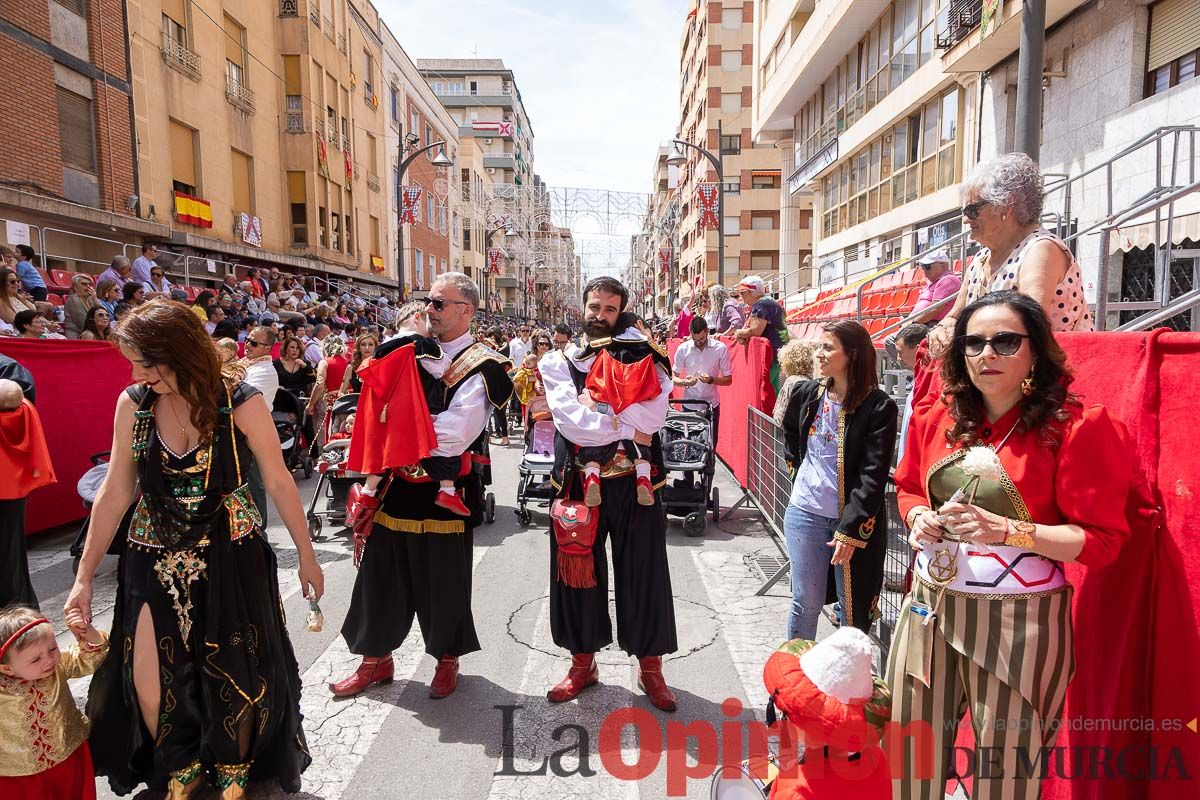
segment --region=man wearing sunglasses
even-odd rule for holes
[[[244,382],[259,390],[267,404],[268,409],[273,408],[274,399],[280,387],[279,376],[273,365],[272,352],[277,337],[274,328],[260,326],[251,329],[244,343],[244,357],[241,363],[246,370]],[[256,505],[262,514],[264,531],[268,523],[268,513],[267,496],[257,462],[253,462],[247,473],[247,482]]]
[[[391,681],[395,671],[391,653],[406,639],[415,618],[419,619],[426,652],[439,660],[428,694],[433,699],[445,698],[456,689],[460,657],[480,649],[471,609],[472,543],[474,527],[483,521],[484,484],[491,481],[487,468],[487,421],[494,408],[505,406],[513,391],[509,361],[491,348],[475,341],[469,328],[480,301],[477,284],[462,272],[439,274],[425,301],[429,331],[450,361],[439,382],[423,382],[437,442],[429,456],[460,459],[461,468],[452,488],[465,501],[471,516],[465,517],[437,501],[441,489],[420,466],[396,466],[387,477],[375,474],[353,489],[346,516],[363,548],[350,607],[341,631],[351,652],[364,657],[355,673],[329,687],[339,698],[359,694],[374,683]],[[388,436],[413,423],[395,413],[384,420],[360,415],[353,436]],[[380,345],[374,357],[381,362],[410,342],[403,337]]]
[[[909,321],[913,323],[932,324],[943,318],[951,310],[949,305],[926,311],[922,311],[941,300],[956,296],[960,290],[961,280],[951,269],[950,257],[943,248],[921,256],[917,263],[923,273],[926,283],[921,289]]]

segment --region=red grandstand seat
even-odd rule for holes
[[[49,280],[47,283],[48,287],[60,289],[64,291],[69,291],[71,287],[71,276],[68,271],[59,269],[51,269],[49,272]]]
[[[914,307],[919,297],[920,291],[920,287],[911,287],[907,292],[901,304],[901,309],[905,314]]]
[[[65,301],[63,295],[56,293],[50,293],[47,295],[47,299],[52,305],[59,306],[63,306]]]

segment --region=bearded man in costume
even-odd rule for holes
[[[413,448],[404,444],[424,438],[419,409],[403,401],[404,392],[390,387],[422,384],[436,442],[427,455],[438,459],[458,457],[462,463],[454,485],[457,496],[464,499],[471,515],[466,518],[439,500],[439,486],[416,458],[429,462],[425,453],[407,453],[408,465],[387,464],[389,475],[373,474],[362,488],[353,488],[347,514],[361,548],[361,560],[347,617],[341,631],[351,651],[364,659],[353,675],[329,687],[336,696],[351,696],[394,678],[392,652],[403,643],[416,617],[421,627],[426,652],[439,661],[428,695],[437,700],[456,690],[460,656],[480,649],[471,611],[473,528],[483,520],[483,466],[487,460],[487,422],[495,408],[502,408],[512,394],[508,360],[487,346],[475,342],[469,327],[480,300],[476,284],[462,272],[441,274],[431,288],[426,303],[429,328],[449,362],[438,381],[391,369],[398,376],[386,379],[377,412],[359,413],[354,434],[371,441],[370,451],[386,460]],[[414,352],[412,339],[397,339],[380,347],[380,368],[390,359],[406,358],[408,365],[430,353]]]
[[[666,475],[658,433],[665,421],[672,384],[667,354],[652,344],[633,324],[633,315],[623,313],[629,297],[626,288],[613,277],[600,277],[589,282],[584,291],[585,325],[580,344],[546,354],[538,364],[557,435],[553,481],[560,493],[552,508],[550,596],[551,629],[554,642],[572,653],[572,665],[565,679],[547,693],[551,702],[565,702],[599,681],[595,653],[614,641],[608,609],[608,580],[605,541],[612,539],[619,647],[639,660],[639,684],[657,708],[674,712],[676,701],[662,674],[662,656],[678,649],[665,536],[666,522],[657,490],[648,505],[639,504],[634,454],[625,451],[630,441],[649,454],[651,484],[660,489]],[[593,508],[584,503],[584,472],[588,456],[601,448],[615,450],[600,467],[603,503]],[[660,391],[646,400],[646,372],[659,382]],[[597,363],[605,370],[603,385],[588,377]]]

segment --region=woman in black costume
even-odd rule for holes
[[[300,587],[306,596],[320,598],[324,578],[312,550],[297,489],[282,460],[270,411],[257,391],[232,374],[222,375],[216,352],[197,317],[181,304],[157,299],[129,312],[114,337],[133,367],[134,384],[118,400],[109,473],[94,506],[84,554],[66,608],[91,619],[92,577],[118,528],[127,538],[121,557],[110,654],[92,681],[86,712],[93,722],[91,744],[97,775],[107,775],[114,791],[125,795],[142,783],[167,790],[173,800],[195,796],[210,778],[225,800],[242,797],[249,780],[274,779],[289,793],[300,789],[300,775],[310,761],[301,727],[299,672],[283,617],[275,557],[261,530],[261,517],[244,482],[251,460],[257,458],[264,482],[298,550]]]

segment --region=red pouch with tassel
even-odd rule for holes
[[[598,509],[586,506],[584,501],[557,499],[552,502],[550,513],[553,531],[557,544],[557,575],[559,581],[572,588],[594,588],[597,584],[595,573],[593,548],[598,528]]]

